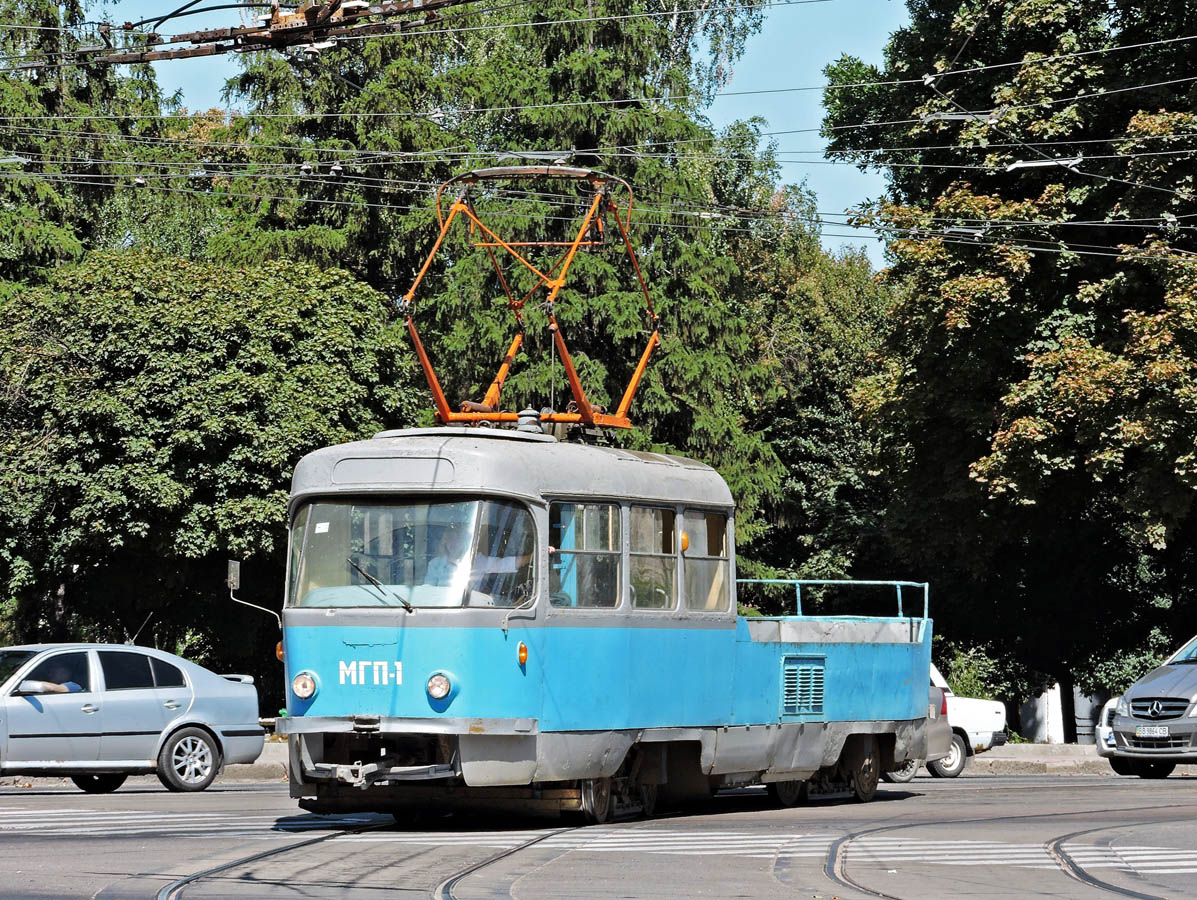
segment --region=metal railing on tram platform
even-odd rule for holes
[[[894,587],[897,603],[897,617],[902,618],[912,618],[903,612],[903,588],[917,588],[922,590],[923,598],[923,619],[929,618],[929,583],[905,581],[888,581],[840,579],[836,580],[796,579],[744,579],[736,579],[737,584],[793,585],[795,590],[795,616],[803,616],[802,601],[802,587],[835,586]]]

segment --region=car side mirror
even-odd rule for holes
[[[14,695],[33,695],[46,693],[45,687],[43,682],[35,680],[25,680],[20,682]]]

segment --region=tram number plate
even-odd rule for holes
[[[1169,736],[1169,726],[1156,725],[1154,726],[1137,726],[1135,732],[1136,737],[1147,738],[1160,738]]]

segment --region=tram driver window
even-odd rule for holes
[[[577,608],[615,608],[619,602],[621,544],[621,527],[619,507],[614,504],[553,502],[549,508],[550,542],[550,601],[554,607]]]
[[[670,609],[674,607],[676,598],[677,566],[675,543],[675,512],[670,509],[641,507],[633,506],[630,511],[631,534],[630,553],[630,584],[632,605],[637,608]]]
[[[727,611],[729,602],[729,573],[727,539],[727,518],[724,514],[687,510],[683,518],[683,529],[690,542],[684,553],[684,587],[687,609],[701,611]]]
[[[291,585],[287,602],[293,607],[458,607],[462,606],[515,607],[533,598],[535,530],[531,512],[521,503],[499,499],[400,497],[392,499],[332,499],[316,501],[297,510],[292,533]]]

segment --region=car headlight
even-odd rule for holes
[[[1118,699],[1115,711],[1117,716],[1129,716],[1130,714],[1129,705],[1127,699],[1123,696]]]
[[[308,672],[301,672],[295,676],[292,682],[292,689],[294,693],[299,699],[304,700],[310,699],[315,693],[317,688],[316,680],[312,674]]]
[[[429,678],[427,684],[427,692],[429,696],[436,700],[441,700],[448,696],[452,688],[451,680],[444,673],[436,673]]]
[[[1189,713],[1189,717],[1192,718],[1197,717],[1197,693],[1191,698],[1191,702],[1193,705]]]

